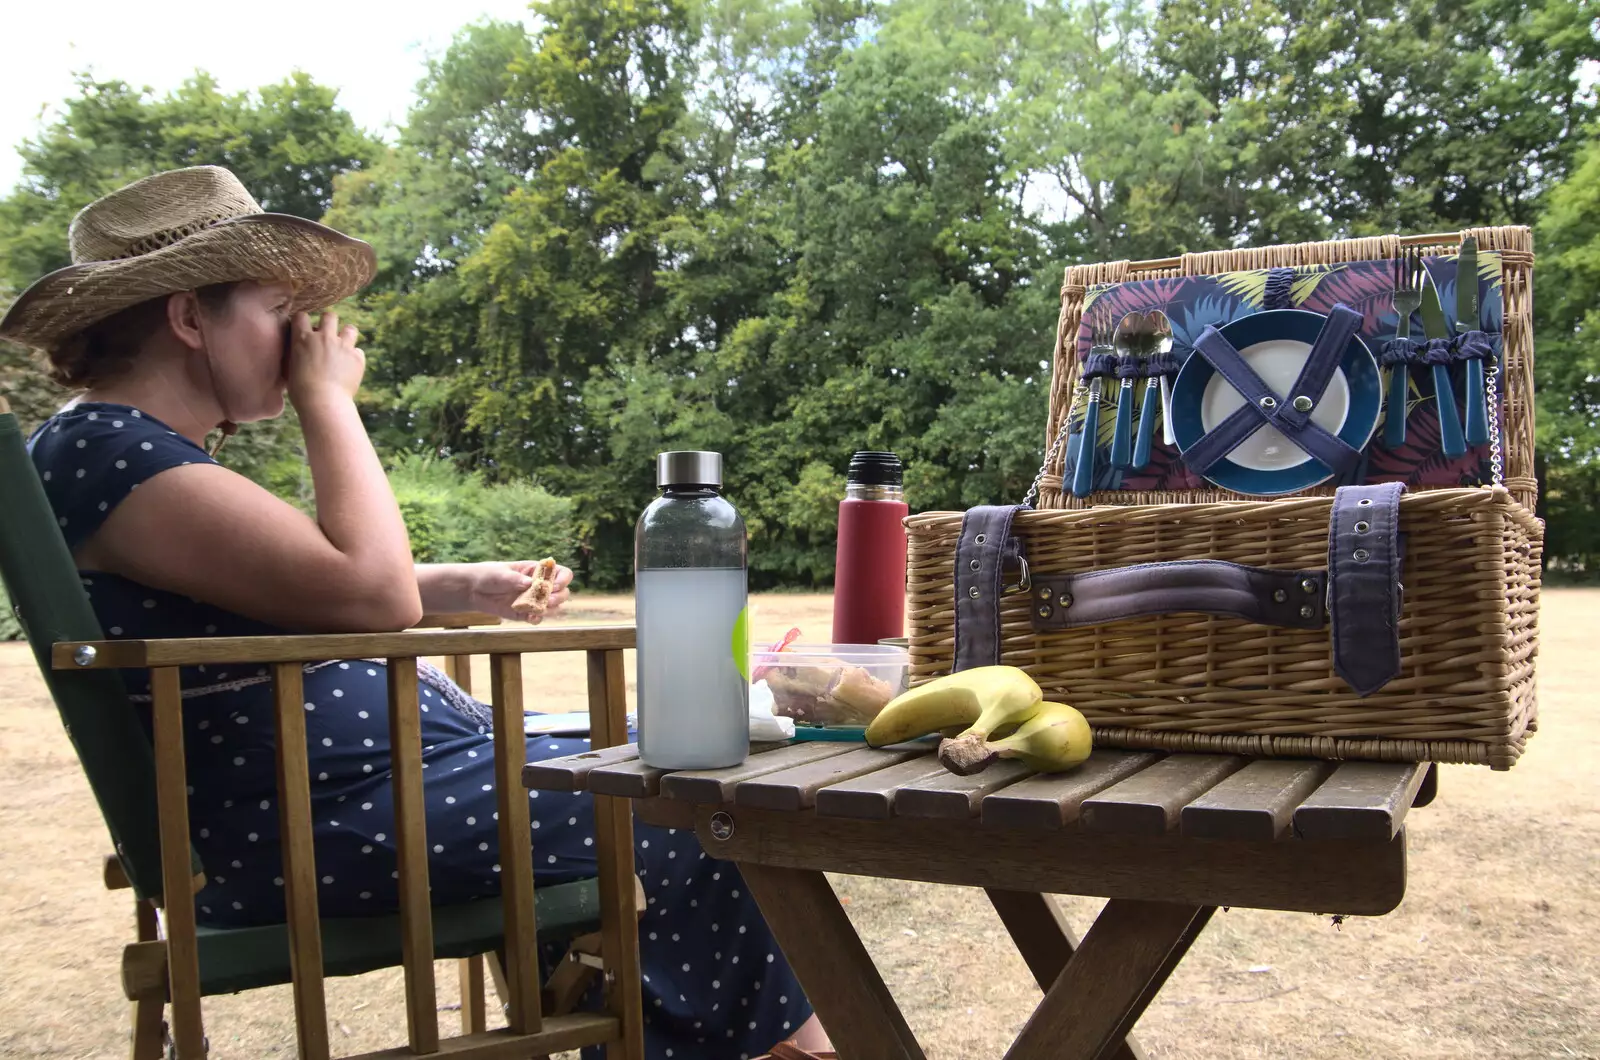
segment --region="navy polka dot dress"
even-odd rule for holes
[[[637,825],[635,863],[649,903],[640,927],[648,1056],[734,1058],[759,1055],[811,1016],[808,1003],[734,867],[707,857],[692,833]],[[199,922],[216,927],[281,922],[285,917],[280,858],[270,675],[266,669],[198,665],[182,672],[191,827],[208,879],[197,898]],[[385,670],[380,661],[340,660],[306,666],[304,682],[320,912],[335,917],[387,914],[399,906]],[[492,748],[487,709],[424,663],[420,693],[430,881],[437,905],[498,896],[499,865]],[[31,454],[69,546],[76,549],[144,480],[178,465],[213,462],[201,448],[135,407],[82,403],[51,418],[30,439]],[[207,604],[103,572],[83,571],[83,583],[105,633],[112,638],[273,635],[283,631]],[[536,886],[595,876],[592,803],[587,795],[529,791]],[[526,741],[530,761],[581,753],[589,740],[535,736]],[[148,727],[149,679],[146,671],[126,671],[125,678]]]

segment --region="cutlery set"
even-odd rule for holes
[[[1481,329],[1476,239],[1464,238],[1456,262],[1455,323],[1448,320],[1420,248],[1407,246],[1389,264],[1390,296],[1397,319],[1393,337],[1383,342],[1375,360],[1357,338],[1366,384],[1348,375],[1353,361],[1344,366],[1345,422],[1357,414],[1383,419],[1382,445],[1393,453],[1406,445],[1411,368],[1424,367],[1432,385],[1441,453],[1452,460],[1490,441],[1494,430],[1485,373],[1492,374],[1495,336]],[[1088,311],[1091,345],[1080,375],[1088,394],[1080,427],[1068,440],[1066,481],[1074,497],[1088,497],[1093,490],[1104,401],[1115,401],[1115,418],[1107,460],[1112,470],[1140,471],[1150,464],[1158,415],[1164,444],[1187,451],[1194,446],[1200,405],[1211,408],[1215,399],[1197,395],[1184,370],[1194,348],[1184,344],[1176,353],[1168,306],[1124,313],[1121,317],[1091,304]],[[1279,421],[1289,411],[1279,412],[1262,397],[1263,421],[1278,424],[1297,436],[1304,430],[1299,421]],[[1296,393],[1276,396],[1306,414],[1321,401]],[[1181,439],[1174,432],[1174,399],[1180,375],[1186,376],[1178,400],[1186,424]],[[1258,474],[1272,473],[1269,449],[1249,468]],[[1292,321],[1271,328],[1268,339],[1288,339]],[[1262,492],[1280,493],[1271,480],[1258,478]],[[1460,401],[1452,369],[1459,362],[1462,393]],[[1421,339],[1412,338],[1414,317],[1420,314]],[[1105,393],[1110,378],[1113,394]]]

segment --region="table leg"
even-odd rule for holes
[[[987,888],[987,895],[1041,989],[1048,992],[1080,944],[1053,898],[1041,893]],[[1107,1054],[1106,1060],[1145,1060],[1144,1053],[1130,1035]]]
[[[822,871],[779,868],[738,861],[738,868],[808,997],[843,1060],[925,1060],[922,1051]]]
[[[1112,898],[1106,906],[1008,1052],[1004,1060],[1108,1060],[1206,924],[1216,907]]]

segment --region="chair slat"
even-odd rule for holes
[[[608,1060],[644,1060],[642,1025],[642,976],[638,943],[638,902],[633,864],[632,804],[627,800],[600,794],[594,797],[598,880],[601,904],[602,952],[608,975],[605,993],[607,1010],[621,1021],[622,1037],[616,1049],[607,1049]],[[587,652],[587,674],[592,747],[598,749],[627,743],[626,676],[622,650],[592,651]]]
[[[506,998],[508,1025],[516,1033],[536,1033],[541,1027],[538,960],[528,794],[520,782],[527,755],[523,727],[523,696],[520,654],[491,655],[491,685],[494,725],[496,799],[499,813],[500,874],[505,926],[505,966],[510,997]]]
[[[1247,760],[1241,756],[1184,754],[1166,758],[1089,798],[1082,805],[1081,818],[1083,826],[1090,831],[1153,835],[1165,834],[1177,825],[1181,808],[1243,766]]]
[[[433,970],[433,941],[421,761],[420,714],[417,666],[415,657],[395,657],[388,660],[388,703],[398,863],[398,891],[409,1045],[414,1053],[433,1053],[439,1050],[436,991]]]
[[[284,886],[297,1038],[301,1060],[328,1060],[330,1050],[323,980],[324,970],[318,906],[302,671],[298,663],[274,665],[274,702],[277,780]]]
[[[794,811],[813,806],[818,791],[830,784],[860,776],[914,758],[926,756],[927,747],[902,745],[894,749],[860,748],[738,782],[734,790],[734,800],[738,805],[764,809]]]
[[[178,1060],[204,1060],[205,1051],[201,1001],[195,906],[192,892],[191,861],[180,673],[173,667],[151,669],[152,718],[168,959],[169,995],[172,1006],[171,1034]]]
[[[669,774],[667,770],[648,766],[635,758],[611,765],[596,766],[588,775],[587,782],[588,789],[593,793],[634,799],[653,796],[659,792],[662,779]]]
[[[1078,822],[1083,801],[1155,763],[1161,757],[1155,753],[1096,750],[1087,761],[1067,773],[1031,777],[986,796],[981,803],[982,822],[987,827],[1058,830]]]
[[[736,787],[743,781],[800,765],[842,755],[851,750],[852,743],[818,742],[796,743],[753,755],[737,766],[721,769],[679,771],[671,773],[661,781],[661,794],[666,797],[690,802],[719,803],[732,801]]]
[[[1295,810],[1293,821],[1295,833],[1303,839],[1390,839],[1397,833],[1428,771],[1428,763],[1347,762],[1339,765],[1332,775]]]
[[[1253,761],[1181,810],[1181,828],[1183,835],[1204,838],[1270,841],[1284,837],[1289,833],[1293,810],[1332,773],[1332,763],[1308,760],[1282,759]]]
[[[910,783],[902,788],[895,796],[894,807],[896,815],[954,819],[966,819],[978,813],[980,801],[988,794],[999,791],[1029,775],[1032,771],[1020,761],[1002,760],[992,763],[977,774],[964,777],[947,772]]]

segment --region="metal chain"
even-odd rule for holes
[[[1022,502],[1022,507],[1032,509],[1034,500],[1038,494],[1043,478],[1050,464],[1056,457],[1070,434],[1071,422],[1071,410],[1077,396],[1075,391],[1073,402],[1068,405],[1062,424],[1057,436],[1047,452],[1036,476]]]
[[[1499,406],[1498,381],[1500,370],[1498,359],[1493,359],[1486,373],[1486,400],[1489,417],[1491,477],[1493,485],[1503,485],[1503,464],[1501,426],[1501,411]]]

